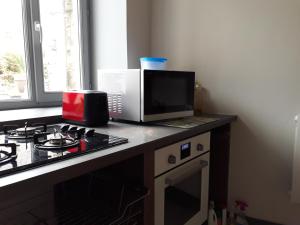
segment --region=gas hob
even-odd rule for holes
[[[24,127],[12,126],[4,126],[4,132],[0,134],[0,177],[39,166],[41,166],[74,157],[79,157],[82,155],[106,149],[118,145],[123,144],[128,142],[128,139],[99,133],[92,129],[88,129],[80,127],[73,126],[66,124],[49,125],[41,124],[33,124],[30,126],[26,123]]]

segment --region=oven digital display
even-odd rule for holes
[[[184,143],[186,144],[182,144],[181,147],[181,159],[184,159],[190,156],[191,152],[191,143]]]

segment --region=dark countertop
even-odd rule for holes
[[[212,116],[219,119],[190,129],[186,129],[157,126],[158,125],[133,124],[114,122],[110,122],[106,127],[96,128],[97,132],[128,138],[130,142],[115,147],[59,162],[21,172],[0,178],[0,184],[1,192],[10,189],[18,184],[28,185],[28,188],[34,185],[39,185],[46,182],[51,183],[55,183],[96,170],[121,161],[144,153],[147,151],[154,151],[154,150],[162,147],[199,134],[204,133],[213,129],[232,122],[238,118],[235,116]],[[17,110],[10,110],[10,113],[2,111],[0,115],[7,115],[2,121],[9,121],[5,119],[27,120],[27,118],[33,118],[31,119],[53,117],[59,121],[61,116],[61,108],[53,108],[51,109],[36,109],[36,112],[29,112],[34,109],[22,111],[23,112],[27,111],[32,116],[18,115],[11,115],[12,111],[19,111]]]

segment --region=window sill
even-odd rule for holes
[[[36,122],[41,122],[52,123],[61,122],[62,111],[62,107],[48,107],[44,108],[32,108],[24,109],[6,110],[0,111],[0,124],[4,125],[5,124],[15,124],[13,123],[19,124],[28,120]]]

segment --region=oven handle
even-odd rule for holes
[[[176,175],[170,176],[166,178],[165,183],[170,186],[173,186],[186,178],[194,174],[195,173],[199,172],[209,165],[208,161],[204,160],[200,160],[200,162],[196,164],[192,164],[194,165],[190,168],[181,173],[176,173]]]

